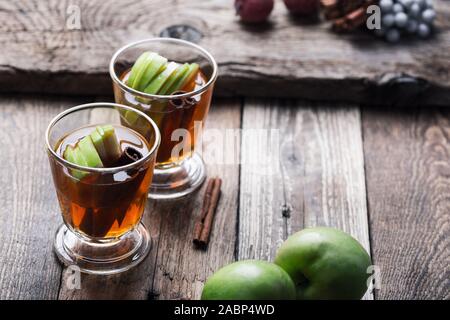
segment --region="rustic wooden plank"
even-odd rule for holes
[[[444,0],[436,0],[439,31],[434,39],[427,41],[407,41],[395,46],[374,39],[372,35],[361,33],[345,36],[332,34],[327,24],[304,24],[288,15],[281,2],[277,2],[269,24],[258,29],[240,24],[233,11],[232,0],[194,0],[181,2],[174,0],[133,1],[97,0],[75,0],[68,2],[54,1],[20,0],[14,1],[0,0],[0,40],[6,47],[0,58],[0,91],[82,94],[109,94],[112,90],[106,67],[114,51],[128,42],[162,34],[169,35],[167,28],[174,25],[187,25],[191,31],[181,32],[181,36],[197,42],[211,51],[218,61],[220,68],[216,94],[225,95],[296,97],[311,99],[402,105],[428,104],[447,105],[450,100],[450,4]],[[73,22],[73,6],[79,6],[81,21],[81,30],[71,30],[65,22]],[[166,18],[177,16],[176,21]]]
[[[421,108],[409,111],[363,110],[363,121],[364,147],[367,181],[368,202],[373,255],[375,264],[381,267],[381,289],[377,293],[377,298],[386,299],[450,299],[450,200],[448,196],[450,191],[450,136],[450,111],[442,109],[427,109]]]
[[[251,101],[245,105],[243,117],[241,182],[238,259],[252,258],[273,260],[277,249],[287,236],[305,227],[322,225],[336,227],[348,232],[358,239],[370,254],[362,145],[360,115],[359,108],[352,106],[317,106],[301,102],[285,103],[278,101]],[[278,137],[270,141],[270,136],[259,136],[246,131],[250,129],[272,129],[279,129]],[[371,299],[372,295],[367,293],[366,298]],[[266,163],[260,164],[266,158]]]
[[[221,133],[225,129],[240,128],[240,103],[236,101],[219,101],[213,103],[209,117],[206,123],[204,155],[207,161],[208,176],[218,175],[223,178],[222,193],[209,246],[207,251],[195,250],[192,245],[194,223],[200,210],[204,187],[200,192],[190,197],[175,201],[155,201],[149,200],[143,220],[145,225],[149,227],[153,246],[148,258],[136,268],[119,275],[101,277],[83,274],[81,278],[81,290],[74,290],[66,285],[70,272],[64,272],[59,299],[198,299],[204,282],[209,275],[223,265],[233,260],[235,246],[239,167],[237,162],[228,164],[212,161],[214,156],[212,152],[219,146],[222,151],[222,143],[212,141],[217,131],[207,131],[211,129],[219,129]],[[240,141],[237,135],[236,144],[236,157],[238,157]]]
[[[81,103],[80,99],[43,98],[45,97],[33,98],[1,97],[0,102],[0,141],[2,148],[0,155],[0,161],[2,165],[0,180],[2,187],[0,191],[0,221],[0,299],[53,299],[57,297],[61,273],[61,269],[52,251],[54,235],[57,227],[62,221],[45,150],[45,130],[50,120],[67,106],[71,106]]]
[[[214,102],[206,126],[204,144],[204,156],[206,163],[209,177],[217,176],[223,179],[221,196],[215,217],[209,245],[206,251],[195,249],[192,243],[196,218],[200,213],[202,198],[206,184],[195,197],[169,203],[158,208],[158,212],[161,216],[160,237],[158,244],[158,254],[152,290],[157,299],[199,299],[204,281],[214,272],[224,265],[234,260],[238,203],[239,181],[240,132],[241,106],[239,101],[224,102]]]

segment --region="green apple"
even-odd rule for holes
[[[279,249],[274,262],[285,270],[293,280],[297,287],[297,299],[360,299],[367,290],[367,280],[369,275],[366,270],[371,264],[371,260],[368,254],[358,241],[345,232],[333,228],[321,227],[308,228],[296,233],[287,239]]]
[[[220,269],[209,278],[206,282],[201,296],[202,300],[280,300],[295,299],[295,285],[287,273],[282,269],[276,265],[268,262],[255,260],[246,260],[230,264]]]

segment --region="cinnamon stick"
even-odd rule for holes
[[[199,219],[196,223],[194,229],[194,242],[196,242],[200,240],[201,233],[203,228],[203,224],[205,219],[208,212],[208,209],[210,205],[211,197],[213,189],[215,182],[215,178],[211,179],[209,179],[205,192],[202,207],[201,214]]]
[[[216,208],[220,197],[220,191],[222,180],[216,177],[209,180],[205,193],[202,208],[201,215],[198,221],[196,222],[194,230],[194,238],[193,242],[198,246],[204,248],[206,247],[209,241],[211,231]]]

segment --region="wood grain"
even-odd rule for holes
[[[372,249],[375,264],[381,268],[381,288],[377,293],[377,298],[386,299],[450,299],[450,198],[450,113],[444,109],[417,109],[406,112],[393,112],[386,110],[373,110],[365,109],[363,115],[364,139],[364,148]]]
[[[50,1],[24,0],[11,1],[0,0],[0,41],[5,44],[4,54],[0,55],[0,90],[8,92],[40,92],[78,94],[110,94],[111,86],[107,66],[114,51],[123,45],[132,41],[168,33],[167,28],[176,25],[188,26],[191,31],[181,32],[181,36],[199,43],[215,56],[220,68],[216,94],[224,96],[256,96],[297,97],[320,100],[362,102],[377,104],[404,105],[447,105],[450,100],[450,4],[444,0],[435,0],[438,13],[438,31],[433,39],[426,41],[405,41],[398,45],[390,45],[363,32],[350,35],[337,35],[330,32],[328,23],[313,24],[293,18],[288,14],[281,1],[277,2],[269,23],[257,28],[241,24],[233,13],[233,0],[194,0],[181,2],[174,0],[95,0]],[[70,29],[74,8],[80,8],[81,29]],[[177,16],[176,21],[167,17]]]
[[[370,244],[375,264],[381,267],[381,288],[375,296],[382,299],[450,299],[449,266],[449,195],[450,115],[448,110],[426,108],[395,112],[384,109],[364,109],[362,120],[363,128],[363,147],[359,108],[343,105],[330,106],[292,101],[272,101],[250,100],[244,107],[242,141],[240,133],[230,132],[234,138],[225,141],[226,147],[207,139],[205,156],[210,176],[216,174],[224,178],[223,195],[220,201],[209,250],[204,252],[194,250],[190,244],[194,219],[201,195],[175,203],[149,203],[145,221],[150,230],[154,247],[146,261],[137,268],[120,276],[104,277],[82,276],[81,290],[70,290],[65,286],[67,279],[52,252],[54,233],[61,220],[44,146],[44,131],[50,119],[65,108],[85,102],[90,99],[39,96],[34,98],[6,96],[0,99],[0,142],[2,146],[0,184],[0,299],[93,299],[156,299],[198,298],[205,279],[220,267],[236,259],[258,258],[271,260],[281,242],[290,234],[306,226],[331,225],[348,231],[369,248],[364,177],[365,164],[370,224]],[[223,128],[240,128],[241,107],[239,101],[215,101],[207,125],[221,130],[207,132],[208,137],[220,136]],[[248,132],[252,129],[278,128],[282,146],[277,150],[270,142],[270,135]],[[214,152],[219,154],[219,161],[214,160]],[[235,161],[241,158],[240,169]]]
[[[2,187],[0,191],[0,219],[0,299],[53,299],[57,297],[61,273],[61,269],[52,251],[54,234],[58,225],[62,222],[45,149],[45,130],[50,120],[66,107],[81,103],[80,99],[46,98],[37,99],[10,97],[1,97],[0,102],[0,141],[2,148],[0,159],[2,166],[0,177],[0,183]]]
[[[144,224],[149,227],[152,240],[152,250],[148,257],[136,268],[119,275],[109,276],[103,276],[81,275],[81,290],[72,290],[66,284],[71,272],[64,272],[59,299],[199,299],[203,283],[210,274],[234,259],[234,255],[236,227],[239,168],[238,163],[228,164],[221,161],[222,157],[213,162],[214,155],[213,150],[222,149],[225,141],[213,141],[217,132],[240,127],[241,106],[239,101],[222,101],[213,103],[209,117],[206,123],[204,155],[207,160],[207,170],[210,177],[217,175],[223,178],[221,198],[216,213],[209,246],[206,251],[195,249],[192,244],[194,223],[200,211],[204,188],[197,193],[190,197],[174,201],[155,201],[149,200],[143,220]],[[240,140],[238,136],[235,142],[237,157],[239,157]]]
[[[241,185],[240,194],[240,212],[238,258],[243,259],[253,258],[273,260],[277,249],[288,236],[304,227],[315,226],[330,226],[339,228],[353,235],[370,252],[366,202],[360,116],[359,109],[353,106],[315,106],[308,103],[297,102],[285,103],[277,101],[251,101],[245,105],[243,120]],[[278,142],[276,137],[273,144],[266,136],[259,137],[246,131],[250,129],[278,129]],[[372,295],[368,293],[365,298],[371,299]]]

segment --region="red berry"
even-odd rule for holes
[[[293,14],[304,15],[309,15],[314,14],[318,12],[319,5],[319,1],[317,0],[284,0],[284,2],[289,11]]]
[[[235,0],[235,4],[236,12],[241,18],[241,20],[245,22],[256,23],[265,21],[270,14],[273,9],[274,5],[274,0]]]

